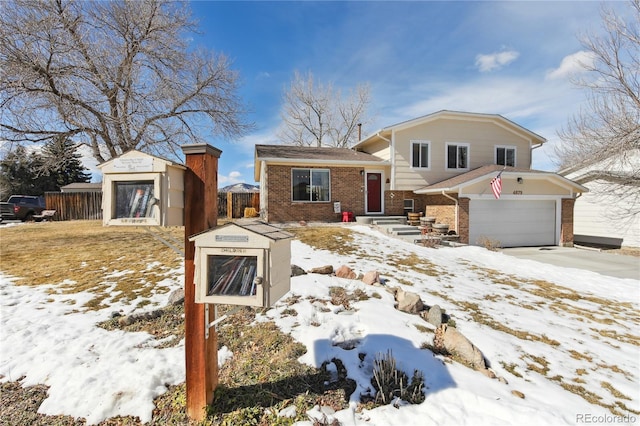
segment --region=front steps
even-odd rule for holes
[[[400,237],[409,241],[414,242],[415,239],[421,237],[421,232],[418,226],[407,225],[407,221],[406,217],[403,216],[399,217],[388,217],[372,218],[371,223],[374,226],[382,230],[386,233],[395,236]]]

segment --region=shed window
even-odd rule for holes
[[[330,200],[330,173],[328,169],[300,169],[294,168],[292,171],[292,201],[322,202],[326,202]]]

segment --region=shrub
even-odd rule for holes
[[[497,240],[484,236],[480,236],[477,241],[478,245],[482,246],[488,250],[492,251],[496,251],[500,248],[502,247],[501,242]]]
[[[421,372],[415,369],[410,382],[408,376],[397,368],[395,359],[390,349],[386,354],[378,355],[374,361],[373,376],[371,380],[372,385],[376,391],[375,402],[382,405],[391,403],[395,398],[399,398],[412,404],[418,404],[424,401],[425,397],[423,392],[424,384],[424,378]]]

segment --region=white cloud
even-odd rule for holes
[[[237,171],[231,171],[227,176],[219,174],[218,177],[218,184],[219,186],[223,186],[231,184],[240,183],[243,181],[242,178],[243,174]]]
[[[548,72],[546,77],[549,79],[557,79],[569,77],[578,73],[586,71],[584,68],[593,66],[595,59],[593,52],[585,51],[579,51],[575,53],[564,57],[561,62],[559,67]]]
[[[490,54],[479,54],[476,56],[476,60],[475,64],[479,71],[484,72],[488,72],[492,71],[497,70],[510,63],[517,59],[519,56],[519,52],[511,50],[512,51],[506,51],[498,52]]]

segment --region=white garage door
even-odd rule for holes
[[[478,241],[483,237],[500,242],[501,247],[533,246],[556,245],[555,231],[556,225],[555,200],[471,200],[469,216],[469,242],[473,245],[478,245]]]

